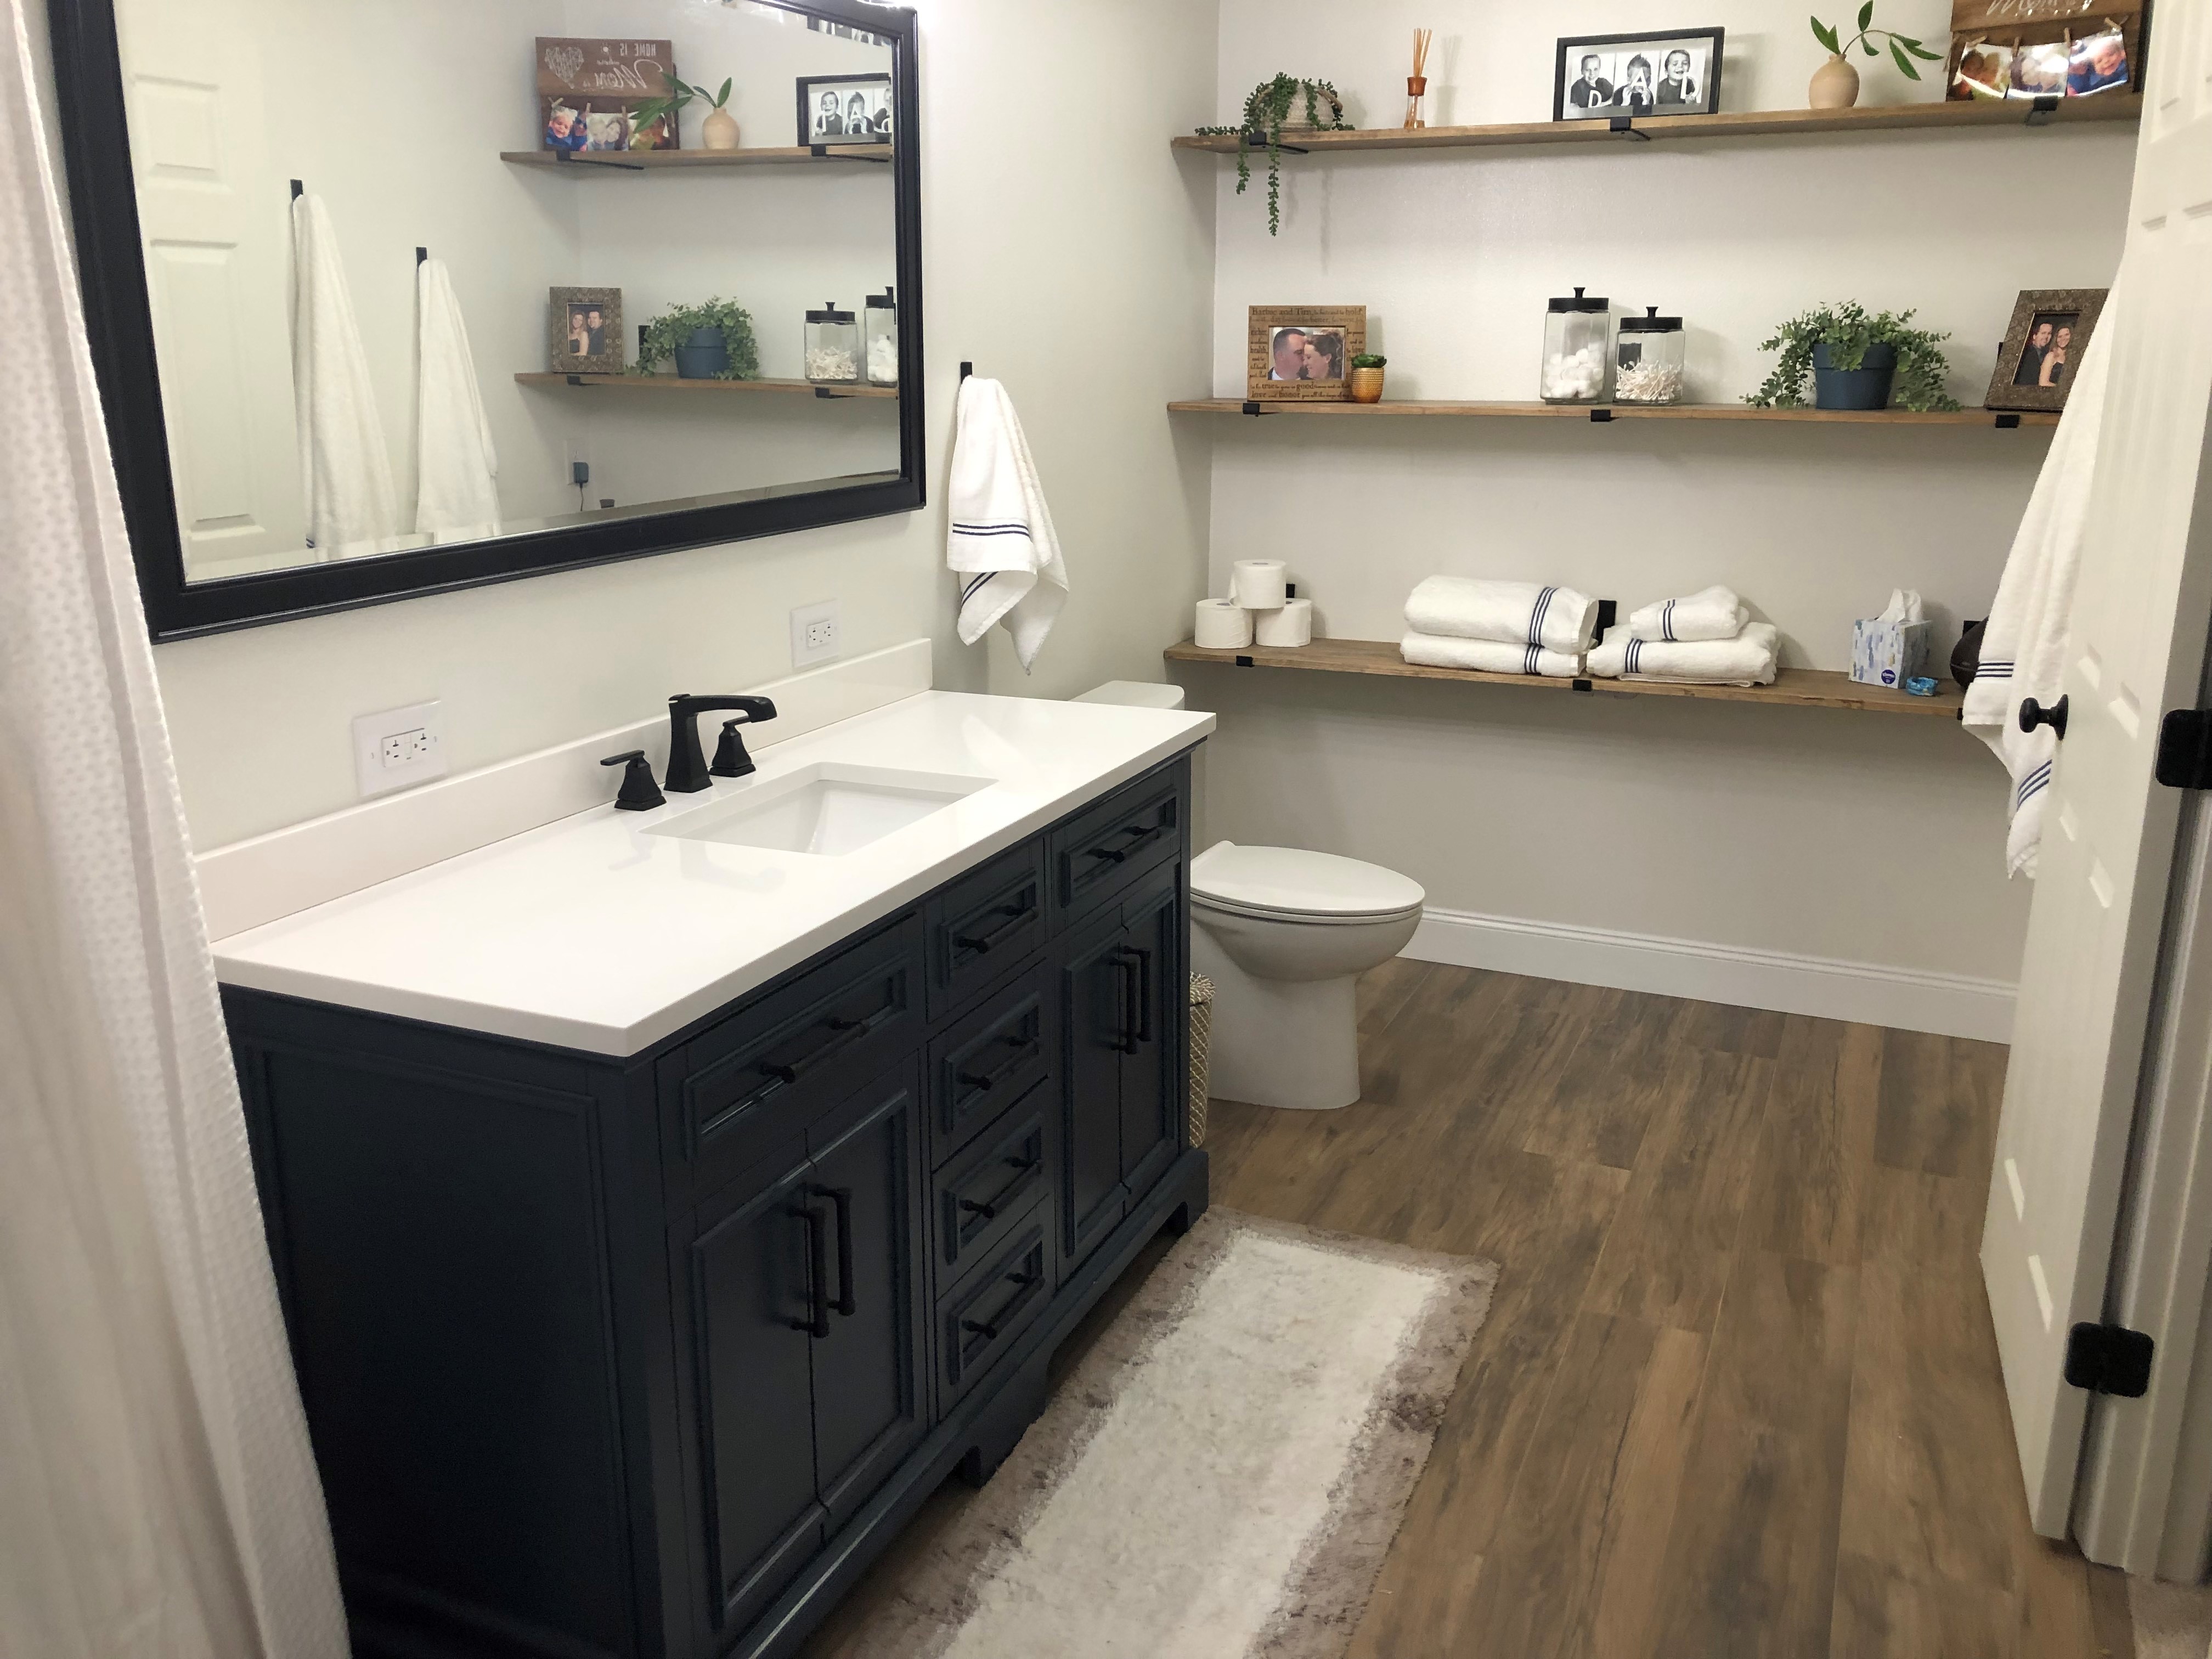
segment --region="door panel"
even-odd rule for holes
[[[2212,74],[2212,31],[2193,9],[2161,33],[2142,124],[2123,270],[2091,350],[2108,353],[2108,376],[2063,679],[2070,720],[2052,771],[1982,1255],[2033,1520],[2045,1535],[2066,1534],[2089,1396],[2063,1382],[2063,1352],[2074,1323],[2101,1321],[2176,836],[2178,795],[2152,781],[2153,759],[2162,714],[2195,702],[2212,601],[2212,510],[2205,501],[2206,405],[2212,396],[2212,332],[2203,325],[2203,295],[2212,291],[2212,240],[2203,234],[2212,204],[2212,107],[2202,90]]]
[[[1121,1182],[1121,1080],[1125,1051],[1132,1033],[1133,1012],[1127,999],[1128,971],[1119,951],[1123,941],[1119,911],[1115,910],[1069,941],[1060,969],[1061,1080],[1063,1110],[1061,1140],[1062,1277],[1068,1275],[1122,1217],[1124,1195]]]
[[[833,1532],[871,1495],[924,1431],[925,1418],[921,1295],[922,1213],[921,1107],[911,1062],[809,1136],[818,1150],[805,1188],[811,1201],[829,1209],[834,1272],[830,1333],[813,1343],[816,1485]]]
[[[815,1255],[823,1230],[807,1218],[810,1166],[798,1162],[765,1188],[702,1229],[687,1252],[697,1382],[696,1411],[710,1626],[722,1631],[743,1627],[779,1593],[823,1540],[825,1512],[817,1496],[808,1323],[817,1279],[830,1265]]]
[[[1188,994],[1185,931],[1176,866],[1170,866],[1123,906],[1124,930],[1119,952],[1138,1017],[1122,1064],[1119,1170],[1132,1201],[1144,1194],[1171,1164],[1179,1142]]]

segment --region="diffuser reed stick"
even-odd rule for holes
[[[1426,85],[1425,65],[1433,31],[1426,28],[1417,28],[1414,33],[1413,71],[1407,81],[1408,103],[1404,125],[1405,130],[1411,131],[1425,127],[1426,124],[1421,109]]]

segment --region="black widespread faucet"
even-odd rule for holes
[[[698,696],[678,694],[669,700],[672,726],[668,763],[664,787],[671,793],[697,793],[710,787],[710,774],[701,745],[696,719],[700,714],[736,710],[745,718],[741,723],[756,723],[777,717],[774,702],[767,697],[734,695]]]

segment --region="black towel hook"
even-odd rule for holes
[[[963,380],[970,377],[973,372],[973,362],[963,361],[959,366],[959,378]]]
[[[416,262],[418,267],[427,261],[428,256],[427,247],[418,245],[416,250]]]
[[[301,197],[304,192],[304,186],[302,181],[297,179],[294,179],[289,181],[290,196],[292,199],[296,200]]]

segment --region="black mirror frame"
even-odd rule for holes
[[[924,376],[916,20],[913,9],[845,0],[769,0],[783,9],[849,25],[890,40],[894,55],[895,274],[900,297],[900,471],[895,479],[816,489],[789,486],[735,502],[191,584],[185,578],[128,137],[126,100],[112,0],[48,0],[53,58],[80,282],[92,357],[149,632],[159,642],[706,545],[913,511],[925,505]]]

